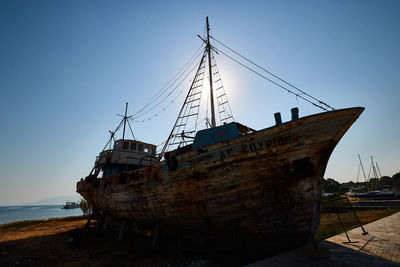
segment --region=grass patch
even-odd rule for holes
[[[322,212],[320,218],[320,225],[315,238],[316,241],[320,241],[341,233],[343,232],[343,228],[336,213],[332,213]],[[364,225],[380,219],[391,215],[397,212],[400,212],[400,208],[391,208],[389,209],[373,209],[356,211],[357,215],[363,226]],[[359,227],[359,225],[352,211],[350,210],[339,214],[346,231]]]

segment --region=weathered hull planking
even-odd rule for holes
[[[321,183],[328,160],[334,148],[345,133],[365,108],[349,108],[309,116],[277,126],[254,132],[226,142],[220,142],[195,151],[180,152],[176,151],[176,165],[172,171],[164,161],[132,171],[100,179],[89,176],[84,180],[77,183],[77,192],[93,205],[95,210],[117,219],[127,219],[140,223],[180,225],[196,228],[206,224],[220,227],[221,231],[232,226],[239,230],[243,237],[256,240],[264,240],[270,244],[277,242],[287,248],[299,246],[314,236],[319,226]]]

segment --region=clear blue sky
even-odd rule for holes
[[[119,119],[115,114],[123,112],[125,102],[129,101],[131,113],[135,112],[179,70],[201,44],[196,35],[204,32],[205,17],[209,16],[212,32],[215,37],[300,88],[338,108],[365,106],[366,110],[337,146],[329,162],[325,177],[331,177],[342,182],[356,179],[358,167],[357,152],[361,155],[368,170],[370,154],[378,161],[383,175],[392,175],[400,170],[399,148],[400,118],[399,106],[400,96],[400,1],[394,1],[198,1],[13,1],[1,0],[0,5],[0,147],[0,205],[23,203],[63,195],[73,195],[77,181],[88,174],[98,153],[106,142],[109,130],[115,127]],[[290,118],[290,107],[299,106],[301,116],[321,111],[283,91],[219,55],[217,59],[236,120],[256,129],[261,129],[273,125],[273,112],[281,111],[284,121]],[[181,102],[169,108],[155,120],[133,125],[136,137],[144,141],[158,144],[166,139],[176,118]]]

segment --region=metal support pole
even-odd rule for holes
[[[339,221],[345,233],[348,240],[348,242],[343,242],[344,244],[351,243],[358,243],[358,241],[356,241],[352,242],[349,237],[344,225],[342,222],[342,221],[338,212],[335,214],[337,214]]]
[[[352,210],[355,217],[363,232],[362,235],[366,235],[368,234],[362,225],[357,215],[355,210],[352,205],[347,196],[346,195],[346,199],[348,203]]]

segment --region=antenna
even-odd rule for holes
[[[126,124],[127,122],[130,129],[133,139],[135,139],[135,137],[130,124],[128,120],[132,118],[132,116],[127,116],[128,104],[128,102],[126,102],[125,114],[124,115],[118,114],[117,115],[124,118],[122,119],[121,124],[123,121],[123,134],[122,138],[124,141],[125,137]]]

